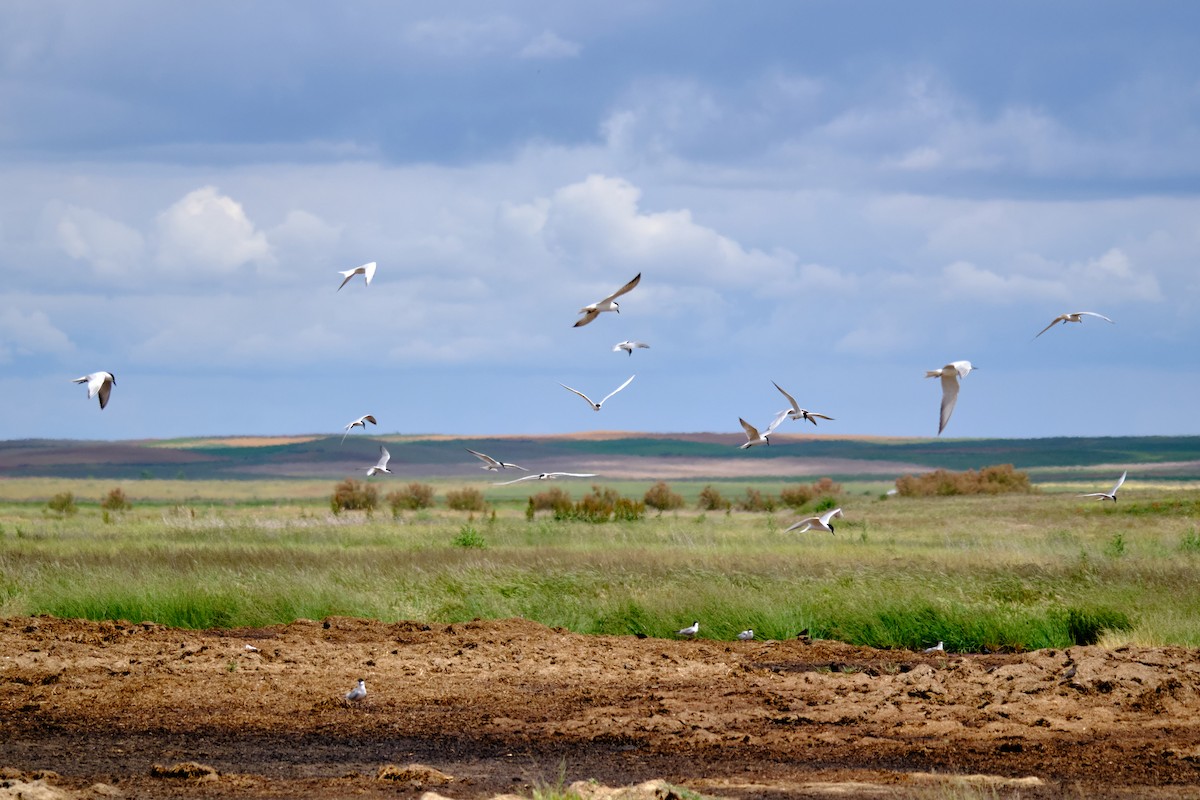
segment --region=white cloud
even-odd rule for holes
[[[546,30],[529,42],[519,51],[518,57],[528,59],[553,59],[572,58],[579,55],[581,47],[578,43],[564,39],[552,31]]]
[[[456,58],[474,58],[512,51],[515,45],[524,32],[523,24],[507,16],[490,16],[478,18],[432,18],[411,23],[404,29],[403,37],[412,46],[438,56]]]
[[[1018,274],[1004,276],[978,266],[968,261],[956,261],[943,267],[939,284],[942,299],[953,303],[968,300],[989,303],[1007,303],[1037,299],[1068,300],[1070,296],[1067,286],[1061,281],[1036,278]]]
[[[137,230],[94,210],[68,205],[59,218],[55,230],[59,246],[71,257],[91,263],[99,275],[107,277],[117,277],[135,272],[141,264],[144,250],[144,238]]]
[[[55,326],[44,312],[37,310],[26,312],[12,306],[0,307],[0,363],[7,363],[18,357],[46,354],[63,354],[73,350],[74,346],[69,337]]]
[[[206,186],[189,193],[158,216],[158,264],[170,271],[181,272],[206,272],[229,273],[249,263],[272,263],[271,249],[265,234],[257,230],[245,213],[241,205],[212,186]]]

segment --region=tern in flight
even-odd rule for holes
[[[612,311],[619,313],[619,303],[615,302],[616,298],[630,291],[638,285],[641,277],[640,273],[625,285],[612,294],[595,303],[583,307],[578,312],[585,315],[575,323],[573,327],[581,327],[593,321],[600,313]]]
[[[357,274],[364,274],[366,286],[369,286],[374,276],[377,266],[377,262],[370,262],[361,266],[351,269],[337,272],[345,277],[338,288],[338,292],[342,288]]]
[[[597,413],[601,408],[604,402],[628,386],[630,382],[634,379],[635,375],[631,375],[621,386],[611,392],[598,402],[593,401],[586,395],[575,389],[560,383],[560,386],[577,395],[584,399]]]
[[[737,634],[737,639],[741,641],[748,641],[754,639],[754,633],[753,629],[747,629]]]
[[[466,448],[465,449],[470,453],[480,459],[483,463],[480,467],[486,470],[500,470],[509,468],[513,468],[526,471],[528,469],[515,464],[499,461],[485,454]]]
[[[392,474],[387,465],[390,459],[390,454],[382,444],[380,447],[381,455],[378,463],[374,466],[367,469],[367,476],[370,477],[378,473],[383,473]]]
[[[676,631],[677,635],[688,638],[694,637],[698,632],[700,626],[698,621],[694,621],[690,626]]]
[[[1096,312],[1086,311],[1079,311],[1060,314],[1048,325],[1034,337],[1036,339],[1052,327],[1061,322],[1065,324],[1069,322],[1082,323],[1082,316],[1092,316],[1106,321],[1111,324],[1115,324],[1113,320],[1103,315]]]
[[[937,377],[941,379],[943,393],[940,411],[939,436],[945,428],[953,412],[959,392],[959,380],[966,377],[973,369],[979,369],[972,365],[970,361],[963,360],[952,362],[937,370],[927,370],[925,378]]]
[[[1113,487],[1109,492],[1101,492],[1082,494],[1081,497],[1096,497],[1102,500],[1106,499],[1111,500],[1115,503],[1117,498],[1117,492],[1126,480],[1127,471],[1124,471]]]
[[[115,378],[112,373],[105,371],[100,371],[73,380],[74,383],[86,383],[87,385],[89,399],[99,395],[99,404],[101,409],[105,408],[109,400],[112,387],[115,383]]]
[[[613,350],[614,352],[625,351],[631,356],[634,349],[640,348],[643,349],[648,349],[651,345],[638,341],[624,341],[614,345]]]
[[[756,445],[765,444],[770,445],[769,437],[783,420],[787,418],[788,412],[784,411],[779,414],[770,424],[765,432],[761,433],[752,425],[741,418],[738,419],[745,431],[747,436],[747,441],[739,446],[739,449],[745,449]]]
[[[525,476],[512,480],[492,484],[497,486],[507,485],[528,480],[552,480],[561,477],[595,477],[595,474],[589,473],[579,473],[557,472],[547,473],[543,472],[538,474]]]
[[[842,518],[843,514],[841,508],[836,508],[826,512],[819,516],[815,516],[800,520],[785,530],[786,533],[795,530],[799,532],[805,532],[811,530],[816,530],[834,533],[834,527],[832,523],[832,518]]]
[[[817,419],[833,420],[833,418],[819,413],[809,411],[800,407],[793,397],[776,383],[772,381],[777,389],[790,403],[789,409],[785,413],[793,420],[809,420],[813,425],[817,425]]]
[[[373,415],[367,414],[351,422],[344,426],[345,432],[341,441],[344,443],[344,441],[349,432],[355,427],[361,427],[365,430],[366,423],[368,422],[374,425],[377,421]]]
[[[357,682],[357,685],[344,696],[347,702],[355,702],[363,700],[366,696],[367,692],[365,685],[365,680],[360,678]]]

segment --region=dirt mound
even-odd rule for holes
[[[58,772],[41,780],[56,791],[89,792],[97,783],[114,784],[127,797],[160,796],[169,782],[171,795],[212,796],[204,781],[153,777],[153,765],[198,763],[213,772],[222,793],[253,797],[390,796],[428,786],[457,798],[485,797],[580,779],[622,788],[654,779],[719,796],[927,796],[936,782],[973,782],[1025,797],[1186,797],[1200,793],[1200,660],[1187,648],[1075,648],[1018,654],[966,655],[876,650],[823,641],[717,642],[582,636],[519,619],[446,624],[332,618],[257,629],[186,632],[149,623],[93,623],[40,617],[0,620],[0,767]],[[361,676],[368,696],[354,705],[341,700]],[[380,779],[381,773],[390,767],[402,780]],[[454,782],[435,783],[436,772]]]

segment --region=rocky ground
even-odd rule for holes
[[[416,796],[429,790],[454,799],[533,794],[534,788],[591,780],[590,790],[644,783],[645,797],[678,794],[671,786],[723,797],[947,797],[947,787],[983,786],[973,797],[1200,797],[1200,652],[1179,648],[1075,648],[1016,654],[966,655],[873,650],[830,642],[782,641],[716,642],[581,636],[516,619],[458,624],[384,623],[344,618],[251,630],[185,631],[144,623],[95,623],[38,617],[0,620],[0,797],[266,797]],[[367,698],[353,705],[341,699],[360,676],[366,680]]]

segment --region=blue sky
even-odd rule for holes
[[[945,436],[1195,435],[1200,352],[1200,6],[1186,2],[833,3],[829,2],[392,3],[236,2],[201,4],[37,2],[0,5],[0,394],[0,438],[125,438],[329,432],[368,412],[386,433],[526,434],[597,430],[737,431],[739,415],[763,426],[783,405],[773,379],[809,408],[836,417],[827,433],[934,436],[941,388],[923,372],[959,359],[975,362]],[[576,311],[641,273],[644,280],[615,313],[575,330]],[[118,377],[104,412],[71,379],[104,368]],[[1094,309],[1115,319],[1059,327],[1032,339],[1059,312]],[[636,372],[635,382],[596,414],[557,383],[600,397]],[[338,291],[336,270],[378,261],[375,282]],[[652,344],[631,357],[610,348],[625,338]]]

